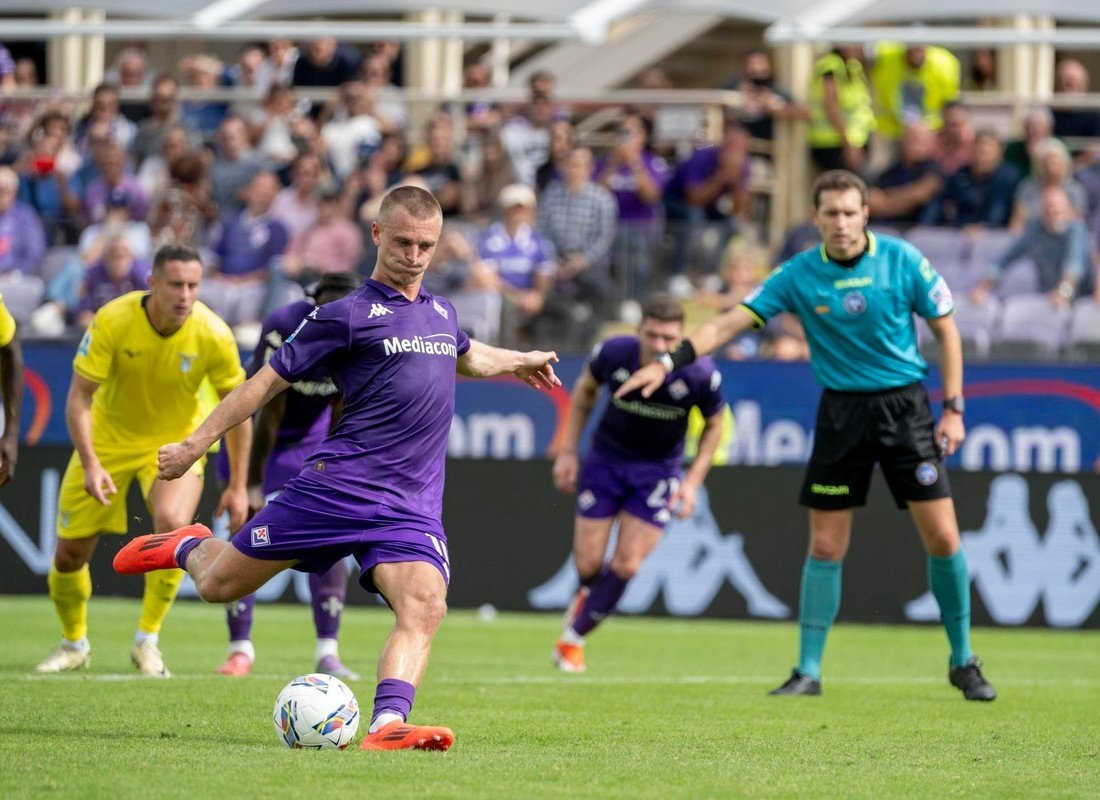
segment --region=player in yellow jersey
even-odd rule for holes
[[[7,483],[14,475],[18,449],[19,420],[22,401],[23,383],[23,365],[22,352],[16,334],[16,324],[0,295],[0,397],[3,403],[3,432],[0,436],[0,485]]]
[[[62,641],[36,669],[48,673],[86,668],[91,661],[87,634],[87,607],[91,592],[89,562],[101,534],[126,534],[126,496],[132,480],[138,481],[157,532],[170,531],[193,522],[203,483],[202,460],[178,481],[157,481],[157,451],[162,442],[184,440],[204,418],[198,390],[206,377],[222,397],[245,380],[232,330],[197,298],[203,267],[197,251],[173,244],[157,250],[147,292],[131,292],[100,308],[77,349],[66,407],[66,420],[75,447],[60,488],[56,547],[47,583],[62,624]],[[134,665],[145,675],[169,677],[158,647],[158,633],[184,574],[181,569],[147,573],[140,621],[131,654]],[[221,497],[218,512],[228,509],[233,530],[243,524],[247,511],[246,471],[251,435],[250,421],[245,421],[226,436],[232,470],[228,487]]]

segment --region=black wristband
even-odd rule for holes
[[[670,372],[674,370],[692,363],[696,360],[696,353],[693,345],[689,339],[684,339],[668,354],[672,365]]]

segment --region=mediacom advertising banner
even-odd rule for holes
[[[966,365],[967,439],[949,464],[955,471],[1092,472],[1100,470],[1100,365]],[[807,363],[721,362],[723,386],[738,428],[727,455],[729,463],[751,466],[802,465],[812,445],[812,432],[819,390]],[[526,460],[550,457],[563,432],[569,401],[567,387],[553,392],[537,392],[509,376],[490,380],[460,380],[448,454],[453,458]],[[23,415],[23,438],[26,443],[69,446],[64,420],[64,403],[70,377],[74,343],[27,344],[27,390]],[[583,359],[571,356],[555,367],[569,388],[583,367]],[[933,367],[928,383],[936,409],[941,398],[938,373]]]
[[[1100,477],[1089,474],[1066,475],[1005,472],[955,472],[952,478],[963,542],[972,577],[974,624],[1071,628],[1100,628]],[[796,619],[800,576],[807,544],[806,511],[796,505],[802,470],[794,467],[721,467],[713,469],[692,518],[674,521],[621,600],[622,613],[730,618]],[[444,517],[452,563],[451,606],[462,608],[491,604],[502,609],[556,611],[564,608],[578,588],[570,556],[574,499],[553,490],[548,461],[505,462],[488,459],[454,459],[449,462]],[[889,623],[938,621],[938,608],[927,590],[925,558],[908,513],[896,510],[880,476],[876,476],[868,507],[857,512],[851,549],[845,566],[840,620]],[[38,446],[23,451],[16,480],[0,491],[0,594],[43,593],[53,546],[57,487],[70,451]],[[109,563],[122,538],[104,537],[91,567],[95,594],[139,597],[141,578],[115,576]],[[258,599],[308,602],[308,584],[303,574],[287,571],[260,590]],[[149,532],[149,516],[136,493],[130,495],[131,534]],[[208,524],[217,496],[208,484],[199,518]],[[376,597],[353,587],[348,603],[376,603]],[[181,596],[194,596],[193,586],[187,582]]]

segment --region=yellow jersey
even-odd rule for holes
[[[186,438],[206,416],[200,396],[200,387],[206,378],[216,391],[225,393],[243,382],[245,377],[235,340],[229,326],[201,302],[196,302],[189,317],[177,331],[165,337],[154,329],[144,308],[148,292],[135,291],[109,302],[97,311],[80,344],[72,365],[75,373],[100,385],[92,400],[93,442],[96,448],[129,450],[151,448]]]
[[[14,338],[16,330],[16,322],[4,303],[2,295],[0,295],[0,347],[9,345]]]
[[[892,139],[899,138],[907,121],[920,118],[935,132],[942,127],[942,108],[948,102],[958,98],[960,83],[960,67],[958,59],[949,51],[941,47],[929,46],[925,48],[925,60],[919,68],[913,69],[906,60],[906,45],[894,43],[879,43],[876,48],[876,60],[871,74],[878,108],[879,132]]]
[[[811,119],[808,137],[812,148],[827,148],[840,147],[842,143],[841,135],[828,120],[825,105],[825,77],[830,76],[835,84],[839,109],[845,121],[845,136],[849,144],[855,147],[864,147],[876,125],[870,88],[862,64],[856,59],[845,60],[838,53],[830,52],[823,56],[815,63],[814,74],[809,93]]]

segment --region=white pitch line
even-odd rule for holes
[[[749,684],[771,685],[778,680],[773,676],[755,676],[733,675],[635,676],[551,675],[529,676],[517,675],[476,678],[462,678],[446,676],[429,679],[427,684],[488,686],[605,685],[726,685]],[[9,680],[32,682],[42,682],[54,680],[69,681],[113,682],[146,681],[154,683],[164,680],[136,674],[100,674],[91,673],[58,675],[31,674],[11,676]],[[828,677],[823,681],[827,685],[891,686],[896,685],[939,685],[947,680],[930,676],[908,677],[872,677]],[[1027,679],[997,678],[996,686],[1039,687],[1072,687],[1087,688],[1100,687],[1100,679]],[[220,679],[211,674],[174,674],[168,681],[191,681]],[[290,674],[254,674],[248,678],[263,680],[289,680]]]

